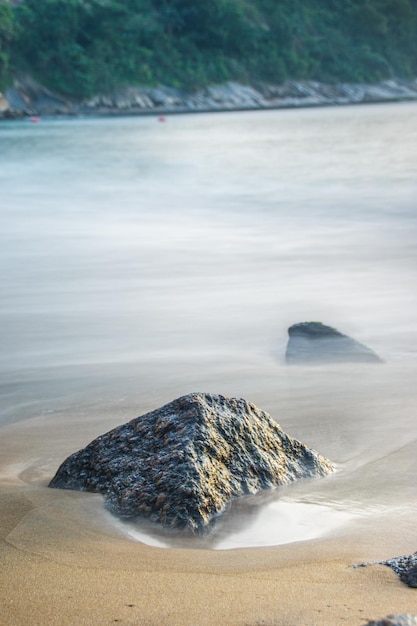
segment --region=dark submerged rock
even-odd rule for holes
[[[187,528],[193,531],[204,531],[234,498],[283,485],[301,478],[324,476],[333,471],[332,463],[284,433],[279,425],[265,412],[245,400],[201,393],[192,393],[116,428],[94,440],[85,448],[67,458],[50,483],[51,487],[104,493],[107,509],[124,518],[142,517],[172,528]]]
[[[382,359],[369,348],[335,329],[320,322],[312,322],[295,323],[288,329],[289,337],[286,352],[286,362],[292,364],[298,364],[332,362],[341,363],[345,362],[364,363],[383,363]]]

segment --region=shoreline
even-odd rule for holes
[[[282,85],[270,85],[248,86],[230,82],[224,85],[210,86],[195,92],[190,92],[163,86],[155,88],[139,87],[130,87],[122,88],[110,94],[99,94],[87,100],[73,100],[49,90],[31,79],[16,81],[14,86],[7,89],[4,95],[0,95],[0,121],[44,116],[53,117],[112,117],[177,115],[193,113],[214,113],[277,110],[404,102],[417,102],[417,80],[407,81],[393,79],[374,84],[345,84],[331,85],[310,81],[290,81]]]
[[[30,614],[32,626],[115,623],[178,626],[212,626],[216,625],[245,626],[260,624],[279,626],[333,626],[342,622],[357,626],[389,614],[417,613],[416,591],[405,586],[387,566],[353,567],[366,560],[377,560],[381,554],[408,552],[411,541],[393,541],[390,531],[394,519],[377,517],[370,528],[346,529],[319,539],[271,547],[225,550],[171,549],[155,548],[120,537],[81,521],[77,514],[76,499],[61,493],[58,502],[52,502],[46,490],[28,491],[24,488],[10,488],[2,493],[3,526],[9,526],[1,533],[2,581],[0,593],[4,623],[10,626],[24,626]]]
[[[30,614],[32,626],[118,623],[175,626],[253,626],[263,624],[269,626],[334,626],[341,622],[356,626],[392,614],[417,613],[417,597],[414,589],[408,588],[388,566],[358,567],[353,566],[411,553],[414,549],[414,505],[399,507],[376,507],[374,512],[356,516],[318,537],[279,545],[217,549],[186,547],[154,547],[133,539],[119,529],[104,509],[102,495],[74,491],[50,489],[46,486],[58,461],[67,449],[75,449],[80,439],[89,439],[93,430],[103,430],[102,420],[119,419],[109,408],[107,416],[91,415],[86,423],[83,413],[58,418],[43,415],[2,427],[0,550],[2,565],[0,598],[4,623],[10,626],[24,626]],[[86,431],[80,436],[80,423]]]

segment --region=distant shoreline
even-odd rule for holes
[[[368,85],[343,83],[332,85],[310,81],[303,82],[290,81],[282,85],[267,85],[249,86],[231,82],[223,85],[209,86],[192,93],[179,89],[163,86],[154,88],[140,87],[126,87],[109,94],[99,94],[87,100],[77,101],[52,92],[31,79],[16,81],[14,86],[7,89],[4,95],[0,97],[0,120],[21,119],[39,116],[58,117],[113,117],[185,114],[196,113],[235,112],[257,110],[271,110],[365,104],[388,103],[410,101],[417,101],[417,80],[409,81],[394,79]]]

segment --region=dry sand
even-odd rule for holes
[[[417,590],[406,587],[388,567],[376,566],[354,569],[352,564],[410,553],[415,550],[415,522],[399,511],[376,514],[374,519],[358,519],[330,535],[313,540],[266,548],[235,549],[223,551],[155,548],[135,542],[116,532],[103,512],[101,495],[47,489],[46,484],[54,461],[47,459],[45,467],[31,459],[28,468],[25,460],[30,450],[45,460],[45,451],[54,445],[58,457],[64,458],[66,451],[75,449],[71,435],[58,437],[63,424],[55,417],[55,432],[47,436],[52,419],[41,418],[2,428],[0,467],[1,553],[0,623],[6,626],[46,626],[61,625],[142,624],[154,626],[223,625],[335,626],[340,623],[358,626],[370,619],[394,613],[417,613]],[[82,436],[87,442],[99,427],[89,424]],[[77,425],[75,420],[72,438],[76,439]]]

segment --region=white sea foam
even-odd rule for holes
[[[210,537],[204,538],[182,536],[178,533],[173,534],[156,529],[125,524],[125,531],[133,539],[154,547],[167,548],[173,547],[198,548],[209,548],[219,550],[225,550],[246,547],[259,547],[279,545],[313,539],[327,535],[356,517],[358,513],[337,510],[329,506],[285,501],[276,501],[262,507],[251,521],[246,515],[244,520],[237,520],[235,516],[225,526],[215,529]]]

